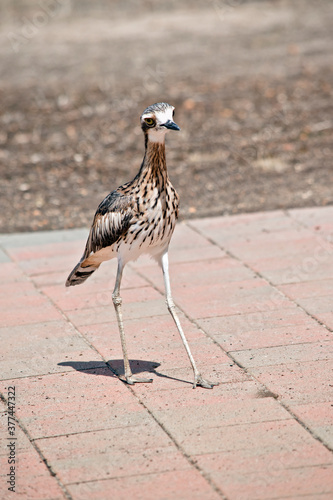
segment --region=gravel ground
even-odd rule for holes
[[[333,124],[333,3],[329,0],[287,0],[253,1],[230,0],[162,2],[132,0],[128,2],[51,0],[40,2],[5,0],[0,7],[0,47],[1,69],[0,98],[0,232],[7,232],[70,228],[90,225],[96,206],[109,191],[132,178],[139,168],[143,154],[143,139],[138,117],[147,105],[163,100],[176,106],[175,118],[182,130],[167,136],[167,157],[170,177],[181,198],[181,214],[183,218],[295,207],[333,204],[332,138]]]

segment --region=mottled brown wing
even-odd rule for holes
[[[113,191],[103,200],[96,211],[82,260],[87,258],[91,253],[95,253],[103,248],[113,245],[120,237],[126,233],[136,212],[136,207],[135,202],[132,196],[123,195],[117,191]]]

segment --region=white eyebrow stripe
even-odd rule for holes
[[[155,114],[157,121],[161,124],[165,123],[169,120],[173,120],[172,111],[174,111],[170,108],[166,109],[168,110],[162,111],[157,111]]]

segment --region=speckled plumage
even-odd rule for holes
[[[214,384],[203,379],[197,368],[175,310],[171,294],[168,265],[168,248],[178,215],[179,198],[168,177],[165,154],[165,134],[167,129],[180,130],[173,120],[174,108],[167,103],[157,103],[147,108],[140,117],[141,125],[145,138],[145,152],[141,167],[134,179],[111,192],[100,204],[95,214],[83,256],[70,274],[66,282],[67,287],[81,284],[98,269],[102,262],[117,257],[118,267],[115,286],[112,297],[117,317],[124,359],[124,380],[131,385],[137,382],[151,382],[151,379],[141,379],[133,375],[128,358],[122,315],[122,300],[120,296],[120,286],[124,267],[127,262],[135,260],[142,254],[147,253],[157,260],[163,271],[166,293],[166,300],[169,311],[175,322],[185,347],[194,371],[194,386],[199,385],[206,388],[212,388]]]
[[[131,260],[136,260],[142,253],[147,253],[155,257],[159,257],[169,245],[178,215],[179,198],[168,177],[165,154],[165,143],[146,141],[146,148],[144,158],[139,172],[133,180],[119,187],[108,195],[100,204],[95,214],[93,222],[83,256],[68,278],[66,285],[71,286],[83,283],[100,265],[104,261],[120,256],[124,264]]]

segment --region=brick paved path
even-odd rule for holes
[[[327,500],[333,498],[333,396],[332,392],[333,266],[333,207],[241,215],[190,221],[178,225],[170,252],[173,292],[194,356],[206,377],[221,384],[211,391],[191,388],[192,374],[186,354],[164,303],[161,272],[153,262],[144,259],[126,268],[122,293],[130,359],[134,373],[153,372],[154,383],[128,387],[114,375],[122,370],[120,341],[111,296],[116,268],[114,261],[104,264],[96,274],[80,287],[64,289],[65,278],[80,256],[87,233],[83,230],[0,236],[1,376],[1,498],[19,498],[32,500],[79,499],[205,500],[286,499]],[[18,420],[11,438],[8,431],[7,396],[13,397],[11,387],[15,387],[15,413]],[[8,491],[10,451],[15,458],[15,494]]]

